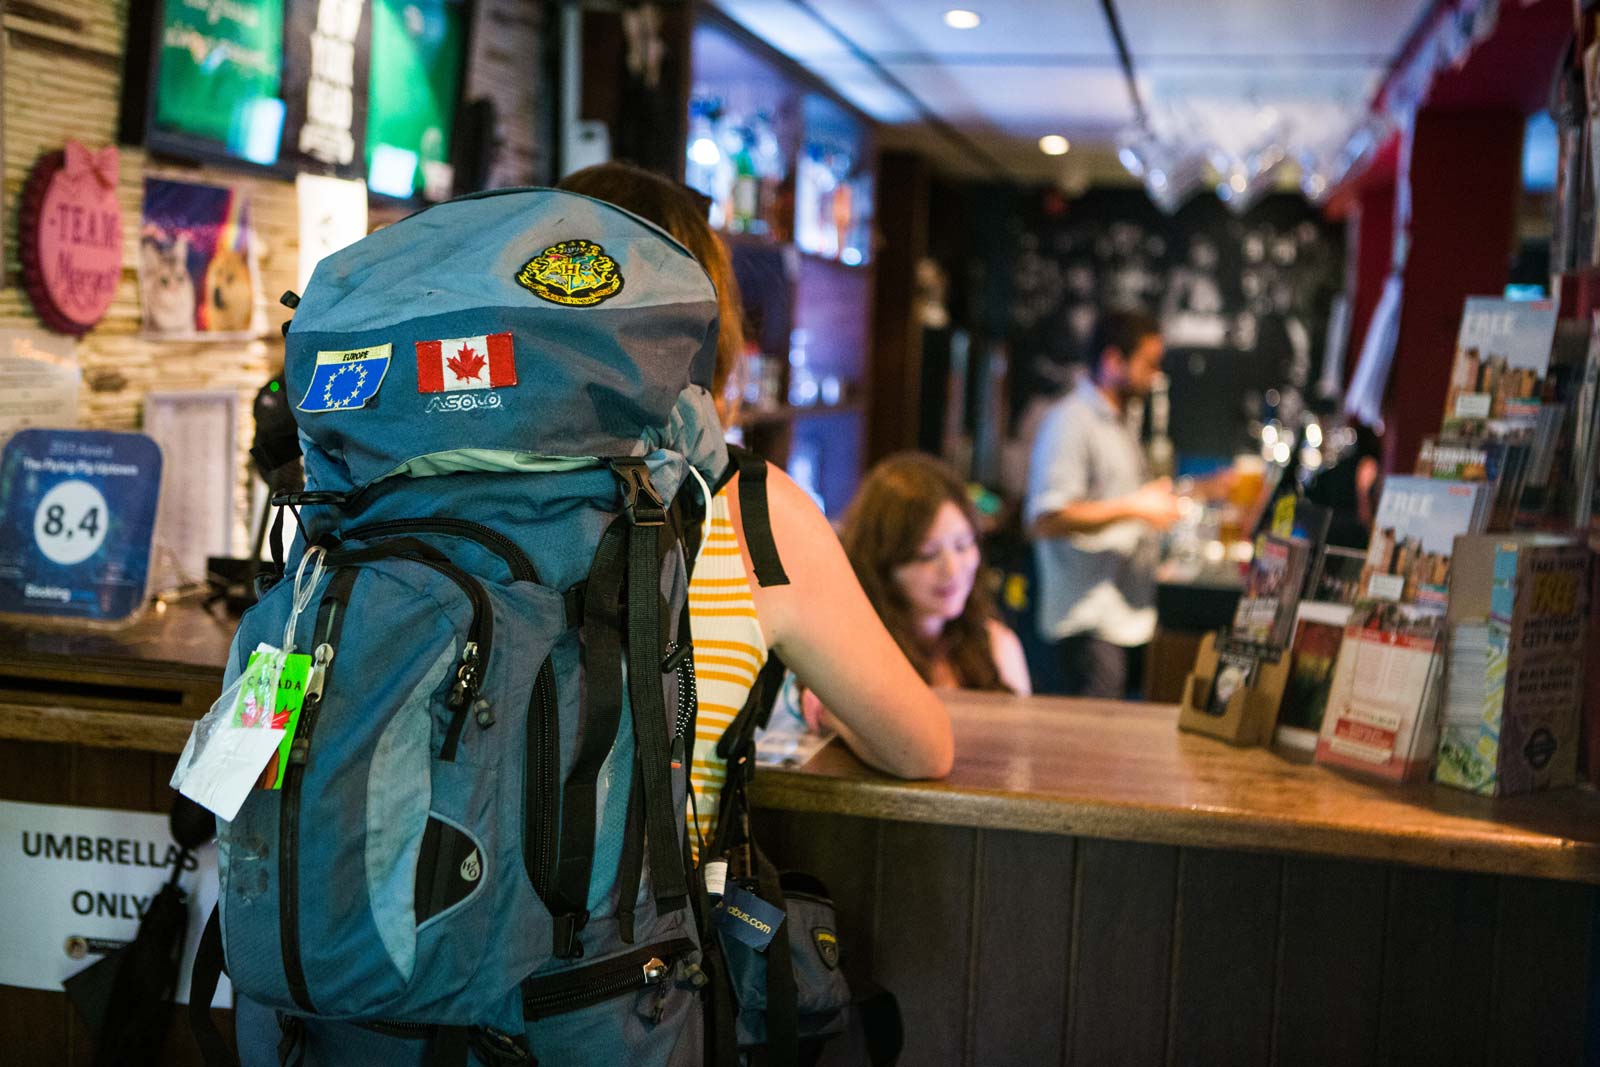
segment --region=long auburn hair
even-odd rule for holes
[[[924,681],[932,681],[933,667],[941,660],[947,662],[961,688],[1006,691],[995,665],[988,624],[995,614],[980,573],[960,615],[946,623],[941,634],[930,643],[917,630],[910,605],[893,579],[893,570],[914,560],[940,508],[948,501],[957,507],[977,534],[979,518],[960,479],[950,468],[929,454],[907,451],[885,458],[868,473],[844,517],[841,539],[860,583],[889,631]]]
[[[556,187],[612,203],[661,227],[688,250],[708,273],[717,295],[719,310],[719,335],[712,387],[712,397],[724,402],[727,381],[744,348],[742,301],[729,253],[712,228],[694,195],[685,187],[634,165],[609,161],[579,170],[562,179]]]

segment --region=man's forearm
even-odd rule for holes
[[[1034,522],[1031,532],[1034,537],[1059,537],[1079,533],[1093,533],[1118,522],[1139,517],[1132,497],[1120,497],[1108,500],[1073,502],[1058,510],[1041,515]]]

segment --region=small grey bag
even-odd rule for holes
[[[822,883],[810,875],[788,871],[778,878],[785,917],[779,936],[764,954],[732,938],[721,938],[738,1008],[737,1033],[740,1047],[762,1046],[768,1043],[769,966],[781,965],[780,958],[786,954],[793,977],[797,1037],[805,1060],[805,1050],[845,1031],[845,1010],[851,999],[850,989],[840,966],[840,946],[834,905]]]

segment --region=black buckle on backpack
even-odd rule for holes
[[[308,491],[287,491],[275,493],[271,499],[271,505],[279,507],[285,506],[294,507],[309,505],[342,505],[349,501],[351,495],[330,490],[310,490]]]
[[[611,469],[619,480],[624,498],[624,509],[631,523],[636,526],[661,526],[666,524],[666,507],[663,499],[652,483],[647,465],[641,458],[629,458],[610,460]]]
[[[587,910],[553,915],[553,953],[557,958],[566,959],[582,958],[584,949],[578,935],[586,925],[590,916]]]

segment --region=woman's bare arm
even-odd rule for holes
[[[988,624],[992,653],[1000,680],[1018,696],[1027,696],[1032,694],[1030,675],[1023,647],[1019,638],[1010,628],[997,620],[991,619]]]
[[[769,642],[807,688],[815,691],[842,727],[841,733],[864,762],[903,778],[943,777],[953,763],[953,740],[948,713],[916,673],[885,628],[861,588],[832,527],[806,494],[780,469],[773,466],[766,483],[774,539],[790,585],[753,588],[758,619]],[[753,571],[742,533],[736,483],[728,489],[730,508],[748,570]]]

